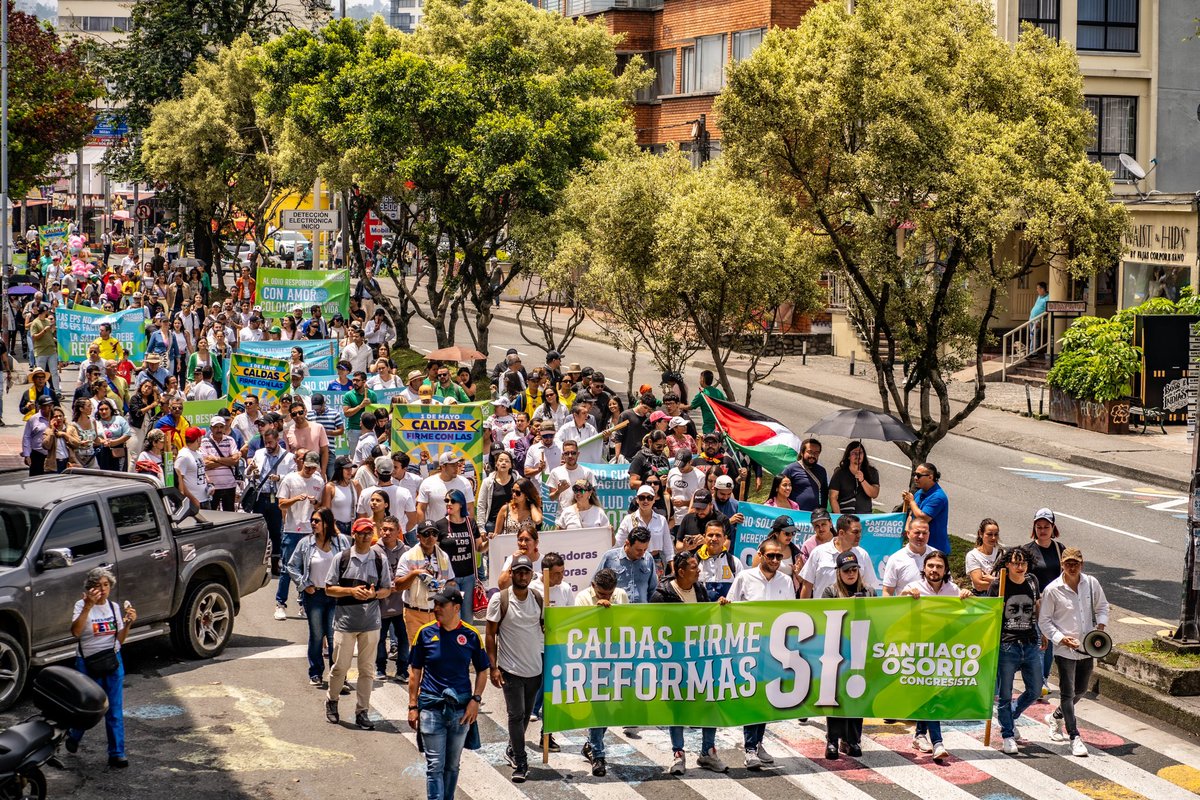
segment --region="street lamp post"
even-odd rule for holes
[[[1192,463],[1192,476],[1189,488],[1186,550],[1184,556],[1184,570],[1182,592],[1180,623],[1172,635],[1161,640],[1174,650],[1200,653],[1200,429],[1193,438]],[[1198,392],[1193,413],[1200,415],[1200,392]]]
[[[9,214],[9,169],[8,118],[8,0],[0,0],[0,217],[3,221],[3,230],[0,234],[0,302],[7,303],[8,280],[10,257],[11,220]]]

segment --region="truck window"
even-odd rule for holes
[[[0,566],[15,566],[21,562],[35,535],[47,515],[42,509],[23,506],[11,506],[0,509]]]
[[[109,510],[113,518],[119,546],[123,548],[136,546],[161,537],[159,532],[150,498],[146,493],[137,493],[108,498]]]
[[[87,503],[80,506],[69,509],[60,514],[53,524],[43,545],[43,549],[56,548],[70,548],[74,559],[85,558],[105,553],[107,549],[103,534],[98,508],[94,503]]]

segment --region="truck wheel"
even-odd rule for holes
[[[215,657],[225,649],[232,635],[234,616],[233,602],[230,594],[224,586],[214,582],[208,582],[195,585],[189,589],[182,606],[171,622],[171,638],[176,649],[185,657],[203,659]]]
[[[9,633],[0,631],[0,711],[6,710],[15,704],[23,692],[29,673],[28,657],[19,641]]]

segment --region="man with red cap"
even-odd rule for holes
[[[176,484],[180,491],[192,504],[196,509],[200,509],[209,498],[211,493],[203,459],[198,453],[204,432],[195,426],[186,428],[184,435],[185,446],[176,457],[174,468],[177,479]]]

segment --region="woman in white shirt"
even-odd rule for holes
[[[986,518],[981,521],[977,534],[977,546],[965,555],[965,570],[970,579],[975,596],[985,596],[998,578],[993,569],[1001,550],[999,539],[1000,531],[998,523],[994,519]]]
[[[611,531],[612,527],[609,519],[603,508],[598,505],[595,488],[592,484],[585,480],[577,480],[572,487],[575,500],[574,504],[561,508],[555,527],[561,529],[606,528]]]
[[[395,365],[390,358],[382,357],[377,360],[375,368],[375,374],[371,375],[367,383],[369,389],[399,389],[404,388],[399,378],[394,372]]]

